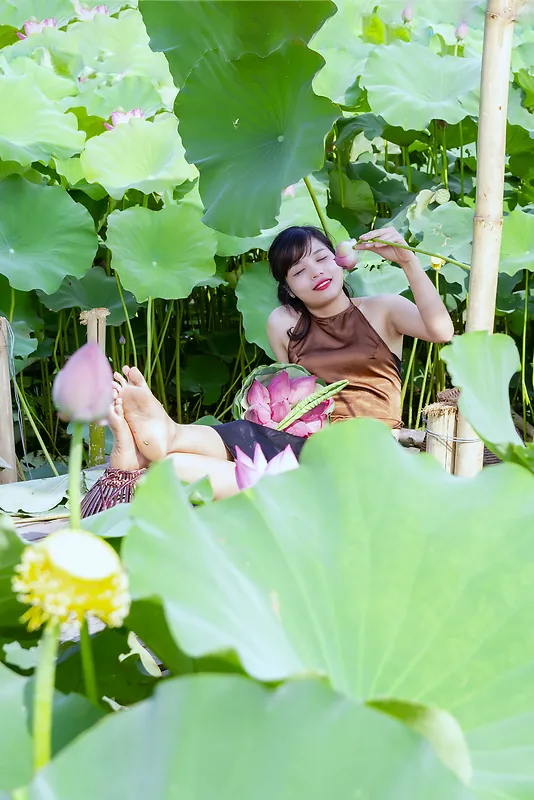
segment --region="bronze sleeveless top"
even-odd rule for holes
[[[337,396],[332,421],[355,417],[371,417],[381,420],[392,428],[402,427],[400,402],[401,392],[400,359],[395,356],[361,311],[351,302],[349,307],[336,315],[325,318],[312,317],[308,333],[300,340],[290,340],[288,350],[289,363],[299,363],[311,373],[328,383],[344,379],[350,382]],[[294,332],[298,334],[305,327],[302,316],[295,326]]]

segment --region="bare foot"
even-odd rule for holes
[[[114,437],[114,443],[110,458],[110,467],[128,471],[132,471],[145,468],[149,462],[140,452],[136,446],[132,433],[124,417],[124,414],[121,397],[116,397],[108,412],[108,423]]]
[[[121,399],[124,412],[124,418],[132,433],[137,447],[142,455],[150,461],[156,461],[164,458],[171,452],[176,433],[176,425],[168,415],[161,404],[151,392],[141,373],[137,368],[124,366],[123,371],[127,381],[119,372],[114,372],[114,382],[115,396]]]

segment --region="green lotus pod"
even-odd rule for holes
[[[348,384],[348,380],[342,380],[329,385],[323,386],[307,397],[300,401],[282,421],[278,425],[278,430],[284,430],[297,420],[323,402],[330,399],[343,389]]]

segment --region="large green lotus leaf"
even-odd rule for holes
[[[529,132],[531,138],[534,138],[534,114],[530,113],[522,104],[522,93],[520,89],[511,83],[509,91],[508,106],[507,113],[508,121],[511,125],[520,127]]]
[[[35,83],[44,95],[51,101],[59,101],[63,98],[76,94],[78,90],[75,81],[70,76],[60,75],[51,68],[38,63],[31,58],[25,56],[13,59],[8,66],[9,72],[5,70],[5,74],[19,76],[30,75]]]
[[[70,26],[67,32],[69,48],[81,57],[85,66],[96,70],[96,80],[107,75],[112,83],[114,78],[119,81],[121,77],[138,76],[148,79],[158,88],[165,103],[171,107],[176,94],[168,64],[163,54],[153,52],[149,45],[149,39],[140,13],[133,9],[124,10],[117,18],[102,14],[96,15],[90,23],[83,21]]]
[[[456,58],[452,56],[439,56],[426,47],[415,43],[398,42],[388,46],[380,46],[373,49],[365,65],[361,79],[362,84],[367,88],[369,102],[374,113],[382,116],[388,123],[406,129],[424,130],[433,119],[441,119],[455,125],[468,114],[462,105],[461,98],[480,83],[480,60],[473,58]]]
[[[208,50],[217,49],[228,59],[238,57],[244,53],[255,53],[265,56],[288,39],[302,39],[306,43],[319,27],[336,9],[333,2],[320,0],[313,2],[269,0],[213,0],[209,2],[192,2],[185,0],[141,0],[139,6],[150,36],[152,48],[166,53],[176,86],[182,87],[191,69]]]
[[[241,275],[236,288],[237,306],[242,315],[246,338],[249,342],[253,342],[260,346],[269,357],[276,360],[269,344],[266,331],[267,320],[272,311],[279,305],[276,294],[277,284],[270,272],[267,260],[262,262],[255,263]]]
[[[98,86],[82,84],[82,89],[74,102],[67,100],[63,103],[64,107],[83,106],[89,115],[107,119],[111,117],[113,111],[120,109],[127,111],[137,108],[141,108],[145,116],[151,116],[164,105],[161,97],[151,80],[138,76],[127,76],[116,80],[109,86],[107,81]]]
[[[325,60],[325,65],[315,77],[313,83],[313,89],[317,94],[329,97],[332,101],[344,104],[350,104],[346,92],[361,73],[366,60],[372,48],[371,44],[362,41],[360,37],[362,30],[362,9],[360,3],[337,1],[338,10],[336,14],[328,19],[310,41],[310,47],[321,54]]]
[[[215,273],[214,255],[216,250],[216,234],[201,222],[201,213],[194,203],[187,203],[187,198],[176,205],[170,205],[157,212],[143,207],[134,207],[122,212],[116,211],[108,218],[108,228],[107,243],[112,252],[112,264],[125,288],[132,292],[139,302],[145,301],[149,296],[170,299],[185,298],[201,280]]]
[[[354,291],[355,295],[359,297],[364,296],[372,296],[387,293],[400,294],[409,288],[409,283],[403,270],[388,263],[382,263],[382,265],[369,269],[364,266],[358,267],[349,274],[347,281]]]
[[[57,292],[51,295],[39,293],[40,298],[44,305],[53,311],[58,312],[63,309],[75,307],[85,310],[103,307],[109,309],[110,315],[105,319],[108,325],[116,326],[121,324],[126,320],[123,307],[115,278],[107,275],[102,267],[95,266],[87,272],[85,276],[79,279],[66,277]],[[138,306],[131,292],[123,292],[129,318],[135,316]]]
[[[471,263],[473,232],[473,217],[474,213],[472,209],[458,206],[455,202],[451,201],[436,207],[433,211],[427,210],[410,221],[411,231],[424,234],[419,246],[424,250],[453,258],[467,265]],[[462,268],[451,264],[447,264],[441,269],[450,283],[456,282],[461,285],[465,283],[468,272]],[[430,257],[423,255],[419,255],[421,262],[425,267],[430,265]]]
[[[494,452],[504,459],[515,460],[515,452],[519,445],[518,456],[524,450],[510,413],[509,384],[512,377],[520,368],[520,357],[515,343],[512,338],[502,334],[491,335],[484,331],[476,331],[453,339],[451,344],[441,350],[441,356],[446,364],[454,385],[462,389],[459,401],[459,408],[480,436]]]
[[[88,183],[100,183],[114,199],[120,199],[128,189],[135,188],[146,194],[169,190],[189,179],[195,178],[197,174],[196,168],[185,160],[183,146],[177,130],[176,120],[172,114],[160,114],[153,123],[143,119],[134,118],[89,140],[81,156],[81,164]]]
[[[467,800],[473,796],[437,759],[426,741],[388,716],[335,695],[330,688],[318,682],[304,681],[270,691],[239,676],[202,675],[169,681],[159,686],[154,696],[126,712],[109,716],[41,771],[29,788],[28,800],[92,800],[96,797],[150,797],[159,800],[214,800],[272,800],[324,800],[327,796],[343,800],[367,797],[377,800]],[[103,752],[114,753],[108,767],[94,768]]]
[[[45,478],[0,485],[0,510],[15,514],[20,511],[30,514],[41,513],[55,508],[65,497],[68,489],[68,475],[60,475],[55,477]]]
[[[259,236],[244,238],[240,238],[216,231],[218,243],[217,250],[218,255],[225,256],[235,256],[256,248],[267,251],[277,234],[286,228],[293,225],[312,225],[322,227],[308,189],[303,180],[293,186],[287,187],[288,191],[284,193],[279,214],[277,215],[278,223],[275,227],[261,232]],[[326,185],[310,175],[309,181],[318,203],[325,216],[328,198]],[[350,238],[348,233],[341,223],[332,219],[327,219],[328,231],[334,243]]]
[[[515,464],[504,464],[463,482],[445,473],[431,457],[411,455],[397,444],[386,427],[373,420],[353,420],[333,425],[309,439],[302,454],[300,468],[284,475],[263,478],[252,491],[192,511],[169,464],[154,466],[137,492],[132,507],[133,526],[122,547],[134,598],[161,597],[170,629],[183,650],[193,656],[234,648],[248,673],[267,681],[310,672],[326,675],[338,691],[359,698],[390,697],[444,709],[455,716],[468,736],[473,730],[499,752],[506,731],[515,728],[506,746],[512,747],[531,731],[527,717],[534,709],[534,582],[531,578],[534,544],[530,531],[534,512],[534,476]],[[512,771],[533,777],[534,752],[522,750]],[[494,783],[503,789],[511,776],[497,768]]]
[[[75,202],[64,189],[58,186],[41,186],[30,183],[18,176],[12,176],[0,182],[0,273],[6,276],[13,288],[25,291],[40,289],[48,293],[55,293],[66,275],[83,276],[91,266],[98,244],[93,222],[89,212],[80,204]]]
[[[86,181],[79,156],[68,159],[54,159],[55,168],[58,174],[66,179],[70,188],[82,191],[95,201],[101,200],[108,195],[106,190],[98,184],[91,184]]]
[[[0,104],[10,113],[3,113],[0,118],[0,155],[3,159],[17,161],[24,166],[30,165],[33,161],[42,161],[47,164],[51,157],[67,158],[83,149],[85,134],[78,130],[76,118],[71,114],[64,114],[55,103],[46,97],[39,88],[31,75],[12,77],[0,75]]]
[[[207,53],[191,72],[177,99],[180,128],[188,160],[196,164],[200,172],[200,192],[206,211],[204,219],[213,228],[235,236],[253,236],[276,225],[283,189],[323,166],[325,137],[337,115],[336,109],[329,100],[314,95],[310,86],[313,76],[324,60],[301,42],[289,42],[265,58],[248,53],[233,62],[226,62],[222,54],[214,51]]]
[[[0,635],[4,636],[8,635],[8,630],[20,627],[19,622],[21,616],[27,608],[17,601],[16,597],[11,588],[11,584],[15,568],[20,562],[24,545],[16,533],[10,518],[4,514],[0,514]]]
[[[11,26],[21,29],[25,21],[33,17],[39,20],[49,17],[53,17],[60,21],[71,18],[74,13],[72,3],[68,0],[0,0],[0,24]]]
[[[500,264],[498,270],[512,276],[524,269],[534,271],[534,215],[517,208],[504,218],[503,225]]]
[[[2,766],[0,773],[0,789],[13,790],[29,781],[32,776],[33,747],[30,717],[32,705],[33,681],[27,678],[22,677],[0,663],[0,717],[2,721],[0,728],[0,759]],[[53,752],[58,752],[85,730],[93,725],[103,716],[103,712],[92,705],[85,697],[74,695],[67,696],[56,693],[54,698],[53,719]]]

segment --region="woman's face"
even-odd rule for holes
[[[309,251],[289,269],[286,279],[287,284],[291,292],[303,302],[310,309],[319,308],[330,303],[338,297],[343,290],[344,270],[335,263],[335,255],[317,239],[312,239]]]

